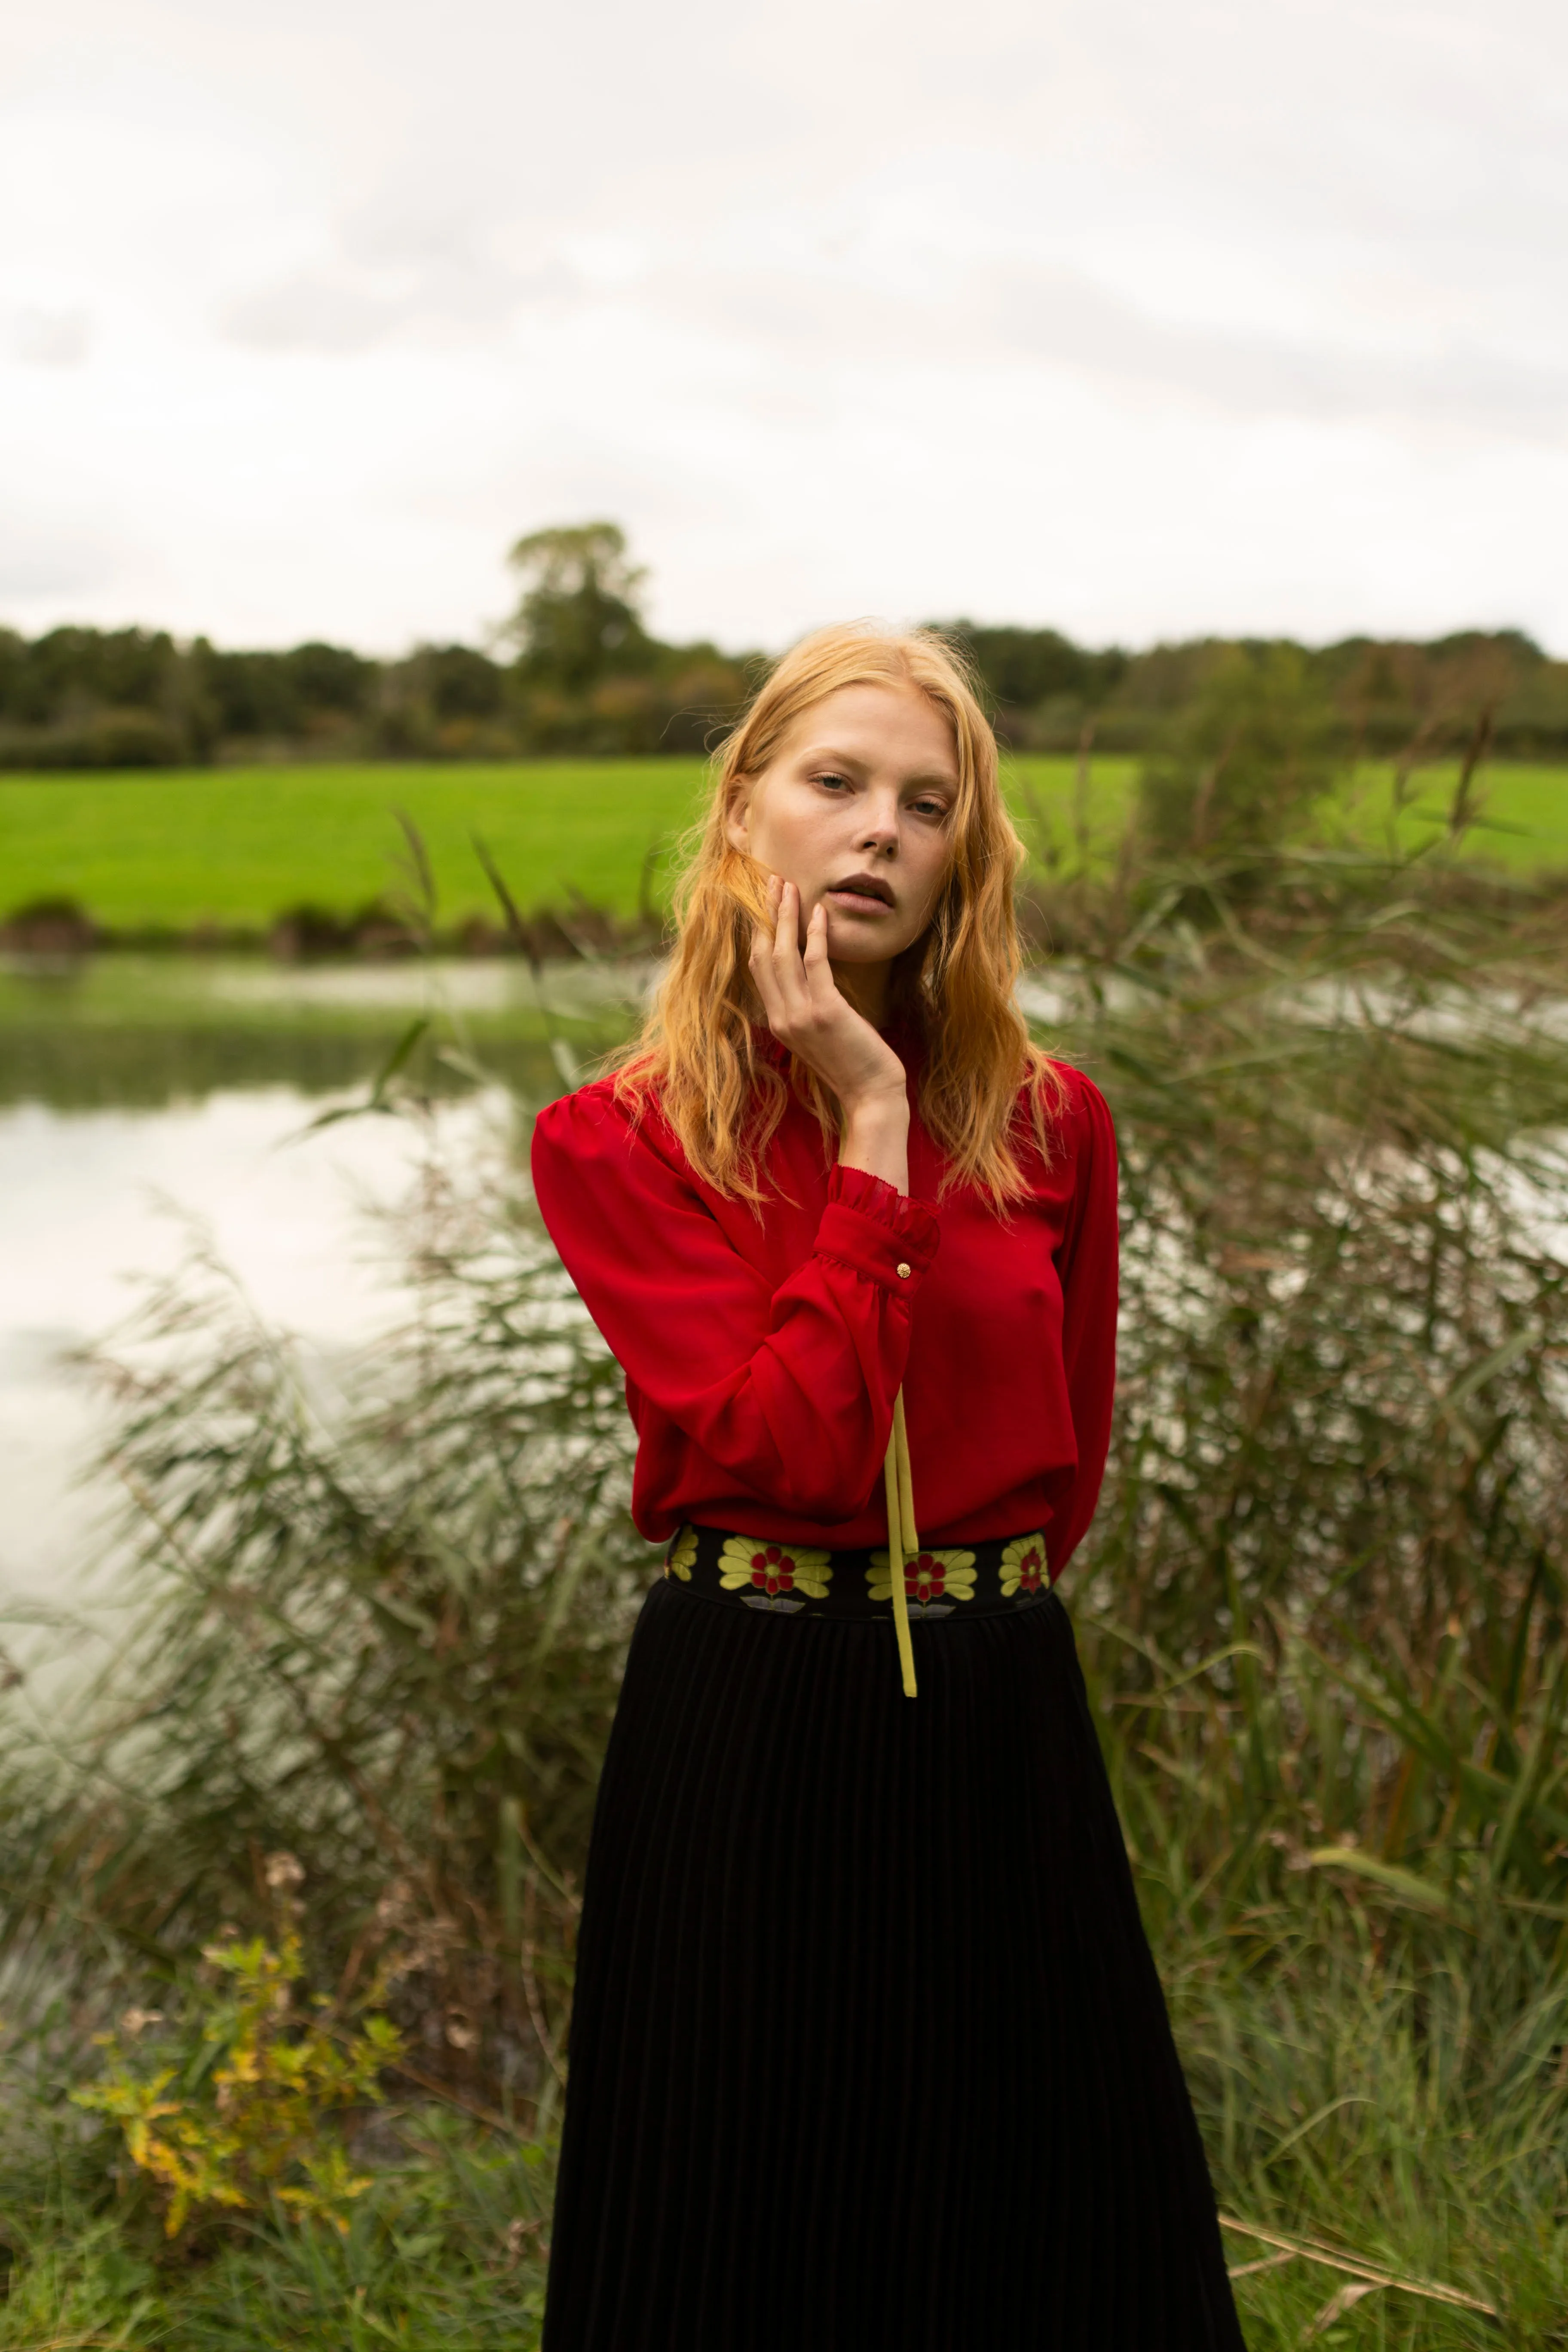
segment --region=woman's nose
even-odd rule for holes
[[[860,845],[869,852],[896,855],[900,835],[897,803],[889,799],[885,802],[873,802],[863,810]]]

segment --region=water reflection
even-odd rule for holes
[[[586,1062],[626,1034],[652,973],[648,964],[578,962],[534,971],[520,961],[414,960],[401,963],[282,967],[253,958],[118,954],[66,963],[16,958],[0,962],[0,1103],[43,1102],[62,1108],[165,1104],[219,1090],[288,1084],[310,1095],[336,1091],[373,1074],[416,1017],[432,1024],[419,1075],[433,1090],[454,1091],[461,1085],[441,1048],[479,1063],[528,1092],[554,1092],[563,1058]]]
[[[131,1311],[147,1278],[174,1269],[198,1226],[266,1319],[297,1331],[327,1360],[363,1346],[405,1308],[370,1210],[396,1203],[409,1188],[422,1147],[421,1134],[405,1120],[368,1117],[304,1134],[320,1099],[275,1086],[149,1111],[100,1109],[80,1113],[31,1104],[0,1110],[0,1591],[68,1605],[90,1588],[105,1497],[74,1484],[101,1427],[101,1405],[69,1357]],[[511,1118],[511,1097],[500,1091],[446,1107],[437,1114],[443,1149],[459,1160]]]
[[[533,974],[519,961],[279,969],[245,959],[113,956],[58,969],[16,961],[0,971],[0,1599],[72,1607],[92,1601],[109,1499],[78,1482],[100,1428],[101,1408],[70,1356],[127,1314],[142,1281],[174,1266],[197,1221],[267,1319],[294,1329],[325,1360],[363,1346],[405,1307],[367,1210],[402,1198],[423,1147],[416,1130],[399,1119],[364,1117],[306,1134],[323,1104],[359,1102],[413,1019],[430,1020],[409,1068],[432,1098],[442,1148],[458,1158],[515,1124],[515,1097],[542,1101],[627,1032],[648,976],[647,968],[577,965]]]

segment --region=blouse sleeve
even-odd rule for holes
[[[1047,1550],[1053,1575],[1059,1574],[1089,1527],[1099,1497],[1109,1446],[1115,1385],[1119,1242],[1116,1141],[1110,1111],[1097,1087],[1075,1072],[1073,1083],[1079,1096],[1075,1197],[1056,1260],[1064,1298],[1062,1341],[1064,1365],[1077,1448],[1077,1465],[1071,1489],[1047,1532]]]
[[[777,1285],[735,1249],[675,1148],[649,1132],[655,1113],[636,1124],[602,1087],[593,1087],[551,1104],[535,1121],[531,1168],[538,1207],[586,1307],[634,1386],[746,1491],[829,1526],[863,1509],[879,1475],[909,1349],[913,1297],[938,1245],[939,1228],[931,1212],[866,1172],[836,1168],[810,1255]]]

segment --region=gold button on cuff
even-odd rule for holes
[[[900,1278],[910,1278],[912,1269],[909,1264],[900,1262],[897,1266],[896,1271]]]

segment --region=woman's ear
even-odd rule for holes
[[[732,849],[749,854],[751,850],[750,822],[750,810],[753,782],[752,778],[742,777],[736,781],[724,822],[726,839]]]

